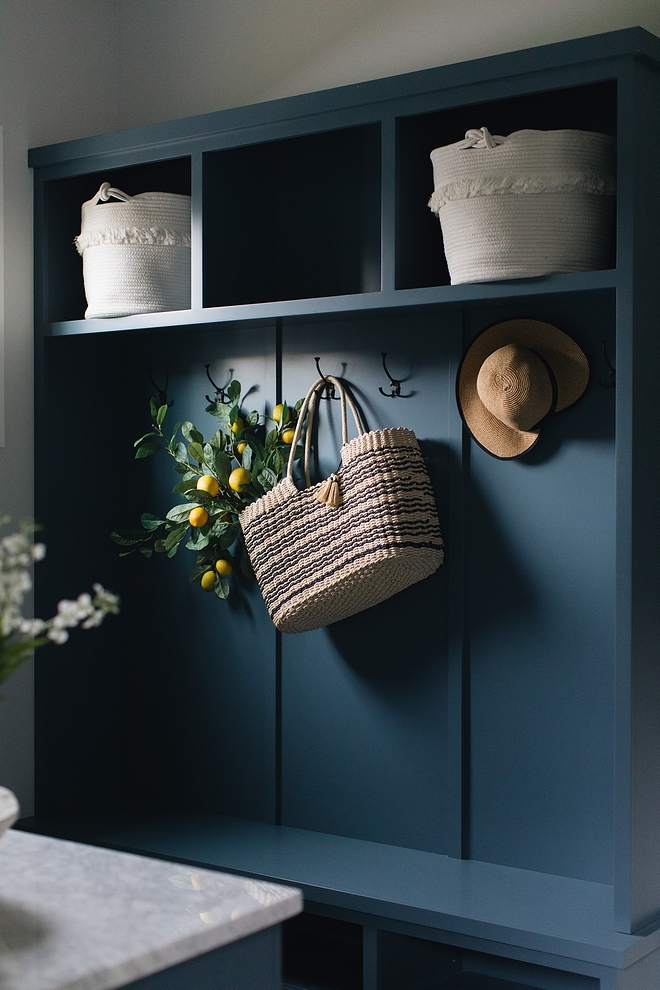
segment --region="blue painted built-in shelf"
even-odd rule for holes
[[[660,113],[660,40],[640,28],[31,150],[35,196],[36,514],[49,552],[37,571],[37,614],[51,614],[58,600],[100,580],[122,594],[122,614],[36,663],[36,816],[24,828],[299,884],[308,898],[306,914],[285,927],[285,986],[332,990],[503,990],[660,990],[660,498],[657,282],[660,265],[660,132],[647,124]],[[187,580],[192,561],[119,557],[109,532],[135,526],[145,510],[165,514],[176,498],[166,456],[134,460],[134,440],[149,429],[149,398],[156,393],[173,405],[165,425],[188,420],[207,433],[209,382],[241,381],[260,414],[303,396],[316,377],[315,357],[324,373],[343,375],[352,385],[371,428],[406,425],[415,431],[428,463],[445,540],[445,562],[436,574],[376,607],[324,629],[296,636],[276,634],[256,587],[238,582],[228,602],[218,602]],[[617,138],[616,230],[604,270],[451,286],[438,222],[426,206],[433,187],[430,151],[481,125],[500,135],[524,128],[593,130]],[[548,321],[572,335],[589,359],[592,380],[580,401],[545,423],[537,446],[518,461],[492,459],[464,430],[455,399],[456,374],[466,347],[486,326],[518,317]],[[152,190],[189,194],[192,204],[190,309],[88,321],[80,260],[73,246],[82,206],[106,180],[130,194]],[[338,454],[334,403],[321,403],[319,472],[335,471]],[[403,383],[405,400],[388,396],[382,354]]]

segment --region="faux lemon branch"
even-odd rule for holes
[[[276,427],[267,433],[256,409],[244,416],[241,412],[241,384],[234,379],[227,389],[229,405],[215,400],[205,410],[218,420],[218,428],[207,442],[201,432],[190,422],[177,423],[169,441],[162,429],[169,406],[150,401],[151,430],[134,442],[136,459],[145,458],[164,449],[174,461],[174,470],[182,477],[172,490],[186,501],[171,508],[164,519],[148,512],[141,514],[141,530],[116,530],[110,537],[125,549],[120,555],[124,556],[137,550],[148,558],[154,552],[173,557],[183,542],[186,549],[196,552],[196,564],[190,574],[190,582],[198,582],[204,591],[214,591],[218,598],[226,599],[230,592],[229,577],[237,571],[250,578],[253,574],[237,517],[245,507],[274,487],[285,472],[302,398],[292,409],[285,403],[275,406],[271,418]],[[302,447],[296,449],[296,458],[302,455]]]

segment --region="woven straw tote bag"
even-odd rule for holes
[[[300,412],[285,477],[269,492],[246,508],[239,517],[249,556],[270,615],[278,630],[292,634],[323,627],[373,606],[433,573],[443,561],[442,541],[435,502],[428,474],[414,433],[404,427],[365,432],[355,402],[338,379],[328,376],[318,379],[308,393]],[[341,468],[325,481],[311,487],[309,471],[312,425],[320,388],[330,381],[340,393],[342,418]],[[307,417],[304,464],[306,487],[300,491],[293,481],[294,456]],[[353,413],[359,436],[348,442],[347,404]]]
[[[507,136],[491,135],[486,127],[466,132],[465,140],[431,151],[435,189],[428,206],[439,216],[452,284],[601,269],[609,265],[613,241],[616,181],[616,141],[606,134],[569,129],[546,131],[529,129],[517,131]]]
[[[81,233],[75,239],[77,250],[82,255],[85,292],[88,305],[84,318],[117,317],[145,313],[186,309],[190,307],[190,196],[159,192],[142,193],[132,197],[104,182],[95,196],[81,206]],[[112,196],[120,202],[107,202]]]

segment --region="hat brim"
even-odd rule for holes
[[[507,426],[489,412],[479,398],[476,385],[478,373],[484,361],[496,350],[508,344],[515,343],[528,347],[540,355],[547,364],[555,379],[558,397],[553,412],[559,412],[576,402],[586,389],[590,374],[588,361],[578,344],[562,331],[550,324],[530,319],[506,320],[488,328],[477,336],[464,355],[457,376],[457,402],[462,418],[476,441],[487,452],[500,459],[512,459],[527,453],[538,441],[542,424],[529,431],[519,431]]]

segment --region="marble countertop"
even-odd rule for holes
[[[298,890],[276,884],[11,830],[0,840],[0,990],[110,990],[266,928],[300,912],[303,897]]]

